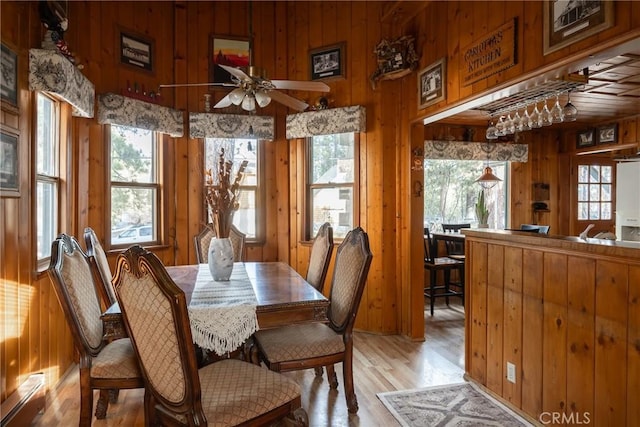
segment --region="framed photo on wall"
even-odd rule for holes
[[[7,131],[4,128],[0,130],[0,196],[5,197],[20,197],[19,186],[19,162],[18,139],[18,135]]]
[[[18,71],[17,54],[4,44],[1,44],[0,77],[0,98],[4,106],[5,104],[17,108],[18,101],[17,92],[17,83]]]
[[[604,144],[617,143],[617,124],[609,124],[611,125],[602,126],[597,128],[596,141],[597,144]]]
[[[545,0],[543,16],[544,45],[543,49],[545,55],[611,27],[614,23],[614,2],[606,0],[580,1],[569,0]]]
[[[442,58],[422,70],[418,74],[418,109],[422,109],[445,99],[446,97],[446,58]]]
[[[153,71],[153,59],[154,61],[153,40],[127,32],[121,30],[120,35],[120,44],[121,62],[128,65],[147,71]]]
[[[345,66],[346,62],[345,57],[345,42],[334,45],[313,49],[309,51],[310,70],[310,80],[330,80],[346,77]]]
[[[245,38],[226,36],[212,35],[210,38],[210,65],[209,69],[210,83],[232,83],[231,75],[225,70],[217,65],[219,64],[234,67],[249,67],[251,55],[249,38]]]
[[[585,147],[589,147],[595,145],[594,129],[587,129],[589,130],[584,130],[577,132],[576,143],[576,148],[579,149]]]

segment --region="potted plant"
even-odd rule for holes
[[[478,200],[475,206],[476,216],[478,223],[478,228],[488,228],[489,211],[486,206],[485,201],[484,188],[479,193]]]

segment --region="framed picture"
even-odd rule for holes
[[[313,49],[309,51],[310,70],[310,80],[332,80],[346,77],[345,42],[334,45]]]
[[[153,62],[154,56],[153,41],[144,37],[121,31],[120,36],[120,42],[121,62],[146,71],[153,71]]]
[[[570,44],[590,36],[612,26],[614,22],[614,2],[607,0],[577,1],[570,0],[544,0],[544,54],[546,55]]]
[[[594,131],[592,128],[587,130],[580,131],[577,133],[576,144],[576,148],[580,148],[587,147],[595,145]]]
[[[18,140],[18,136],[1,128],[0,133],[0,195],[4,197],[19,197],[19,163]]]
[[[251,53],[250,48],[250,42],[248,38],[240,38],[225,36],[212,35],[210,38],[210,65],[209,69],[210,83],[232,83],[231,75],[225,70],[217,65],[219,64],[234,67],[248,67],[250,64]]]
[[[5,103],[13,107],[17,107],[17,78],[18,74],[17,65],[17,54],[10,49],[4,44],[1,45],[0,86],[0,98],[4,104]]]
[[[602,126],[597,128],[597,132],[596,141],[597,144],[613,143],[617,143],[617,124],[609,124],[611,125]]]
[[[444,57],[440,59],[422,70],[418,74],[418,109],[422,109],[428,106],[443,100],[446,98],[446,83],[444,80],[446,76],[446,61]]]

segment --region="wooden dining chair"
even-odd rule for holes
[[[459,261],[465,261],[464,242],[460,241],[449,240],[445,240],[445,247],[448,257],[452,258]],[[460,223],[458,224],[442,224],[443,231],[448,232],[459,233],[461,229],[467,228],[471,228],[471,223]]]
[[[114,279],[114,283],[125,324],[140,362],[150,404],[145,406],[147,416],[162,425],[206,426],[267,425],[286,417],[294,426],[308,426],[307,414],[301,407],[300,387],[295,381],[250,363],[234,359],[225,359],[198,369],[197,364],[185,294],[171,279],[162,263],[155,255],[136,245],[118,256]]]
[[[196,253],[196,259],[199,264],[208,263],[208,251],[210,243],[213,237],[216,237],[216,234],[212,227],[206,226],[198,235],[194,236],[194,242]],[[239,230],[232,224],[230,231],[229,239],[230,239],[234,252],[234,262],[240,262],[244,261],[244,250],[246,235]]]
[[[112,275],[105,252],[97,236],[92,228],[86,227],[84,231],[84,237],[86,249],[86,253],[97,285],[97,290],[102,303],[103,311],[112,306],[116,301],[116,297],[112,282]]]
[[[319,229],[314,239],[310,255],[309,263],[306,276],[306,281],[314,287],[317,291],[322,292],[327,274],[333,250],[333,230],[331,224],[326,221]]]
[[[460,297],[464,306],[464,261],[454,259],[450,257],[435,257],[435,245],[428,228],[424,228],[424,266],[425,270],[429,271],[429,285],[424,287],[424,296],[430,300],[430,313],[432,317],[434,313],[434,303],[437,297],[444,297],[448,307],[449,303],[449,297],[454,296]],[[437,285],[437,272],[443,271],[444,281],[442,285]],[[452,282],[451,277],[451,271],[458,271],[459,282]],[[457,290],[451,286],[455,286]]]
[[[231,242],[233,248],[234,254],[234,262],[243,262],[245,258],[244,253],[246,234],[237,229],[235,225],[231,225],[230,229],[229,238]]]
[[[47,271],[71,332],[75,347],[79,354],[80,396],[80,415],[79,426],[91,426],[94,389],[101,391],[96,407],[95,416],[99,419],[105,419],[109,402],[117,401],[117,394],[111,390],[142,388],[144,384],[138,362],[129,337],[108,342],[103,339],[103,327],[101,319],[101,307],[89,262],[76,239],[62,233],[52,244],[50,265]]]
[[[337,250],[330,294],[330,303],[328,315],[328,323],[319,322],[296,324],[274,329],[260,330],[253,335],[259,357],[269,369],[280,372],[313,368],[326,366],[330,387],[335,389],[339,385],[333,364],[342,363],[344,388],[348,411],[353,414],[359,410],[353,382],[353,341],[352,332],[355,319],[366,281],[372,258],[368,237],[362,228],[358,227],[347,234]]]

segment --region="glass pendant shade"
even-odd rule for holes
[[[484,168],[484,173],[475,181],[484,189],[489,189],[495,186],[499,182],[503,180],[494,175],[491,167],[488,166]]]
[[[270,97],[267,93],[263,92],[256,92],[255,95],[255,99],[258,105],[262,108],[266,107],[271,102],[271,98]]]
[[[256,107],[256,101],[254,96],[250,94],[246,95],[241,104],[242,108],[243,109],[247,111],[254,111]]]
[[[235,105],[239,105],[244,102],[243,101],[245,97],[245,91],[241,88],[237,88],[230,92],[229,95],[229,100]]]

